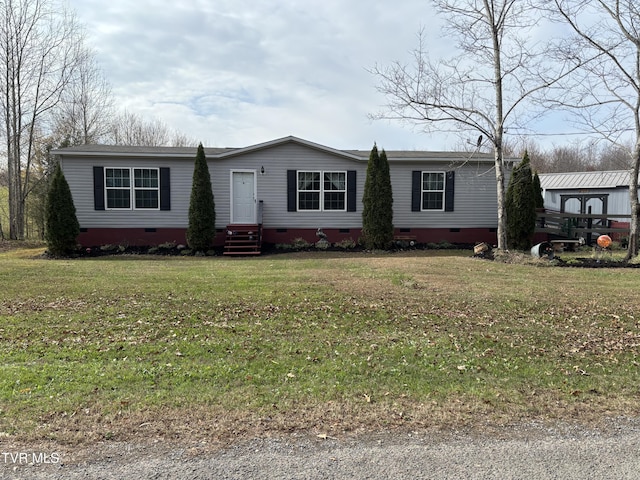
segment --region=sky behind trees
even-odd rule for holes
[[[449,55],[452,41],[441,34],[441,22],[430,2],[423,0],[404,0],[400,2],[372,2],[365,0],[310,0],[304,1],[232,0],[167,2],[158,0],[110,0],[68,0],[86,29],[87,43],[96,50],[97,59],[113,89],[116,106],[161,121],[208,146],[243,146],[292,135],[337,148],[370,149],[374,141],[387,150],[400,149],[449,150],[464,147],[464,140],[453,134],[425,134],[408,125],[370,120],[367,116],[382,108],[385,98],[375,90],[377,79],[368,70],[376,64],[387,64],[395,60],[410,60],[410,53],[417,45],[419,31],[423,29],[432,58]],[[554,133],[533,138],[543,145],[550,146],[570,142],[573,138],[555,134],[576,131],[556,116],[533,126],[537,133]],[[550,32],[540,29],[538,41]]]

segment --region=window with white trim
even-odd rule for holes
[[[110,209],[131,209],[131,193],[130,170],[129,168],[105,168],[105,175],[106,201],[106,207]]]
[[[445,182],[445,176],[444,172],[422,172],[422,185],[421,189],[422,203],[422,210],[444,210]]]
[[[159,171],[155,168],[134,168],[134,183],[135,209],[158,209],[159,203]]]
[[[347,189],[346,180],[346,172],[297,171],[297,188],[298,210],[303,211],[307,210],[318,211],[346,211],[346,193]]]
[[[333,210],[344,211],[346,208],[346,172],[324,172],[324,210]]]
[[[159,209],[159,168],[105,168],[105,185],[106,209]],[[133,184],[131,179],[133,176]]]

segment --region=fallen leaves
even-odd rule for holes
[[[153,411],[173,407],[179,419],[185,406],[208,413],[215,404],[219,414],[210,418],[210,426],[229,415],[242,414],[229,431],[251,428],[252,413],[271,418],[265,429],[276,429],[274,417],[288,430],[303,426],[323,440],[343,429],[486,418],[483,414],[524,415],[569,401],[578,402],[594,389],[602,393],[597,399],[603,404],[623,399],[637,412],[637,392],[628,393],[638,372],[640,351],[638,280],[624,271],[611,278],[578,277],[579,272],[546,270],[544,274],[517,266],[487,265],[461,258],[434,259],[419,255],[410,258],[378,257],[314,260],[269,258],[279,268],[264,270],[264,262],[249,260],[231,263],[208,258],[206,263],[120,261],[101,265],[120,268],[113,274],[107,267],[99,276],[85,261],[73,265],[80,273],[45,296],[37,288],[1,302],[0,355],[18,377],[41,376],[17,388],[33,388],[10,408],[22,419],[29,415],[26,396],[49,399],[63,389],[70,411],[90,398],[99,413],[105,398],[132,399],[130,416],[139,405]],[[84,383],[101,386],[99,392],[83,391]]]

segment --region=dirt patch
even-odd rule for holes
[[[578,257],[570,262],[563,261],[559,259],[558,266],[564,267],[583,268],[640,268],[640,263],[632,263],[621,261],[605,259],[585,258]]]

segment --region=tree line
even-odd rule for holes
[[[505,150],[508,157],[523,158],[525,151],[530,159],[531,167],[534,172],[541,173],[577,172],[598,171],[628,170],[633,166],[628,153],[631,147],[622,147],[589,139],[581,142],[576,142],[565,145],[556,145],[544,148],[533,141],[523,141],[515,147],[507,147]]]
[[[55,165],[49,153],[52,148],[96,143],[126,145],[159,146],[194,146],[198,143],[157,120],[147,120],[137,114],[116,109],[110,87],[96,61],[94,53],[87,45],[82,24],[62,0],[1,0],[0,5],[0,117],[2,121],[1,135],[4,147],[0,149],[0,184],[8,190],[7,217],[10,225],[0,225],[0,236],[7,230],[10,239],[24,239],[27,232],[27,226],[31,226],[30,236],[44,237],[45,201],[48,184]]]

